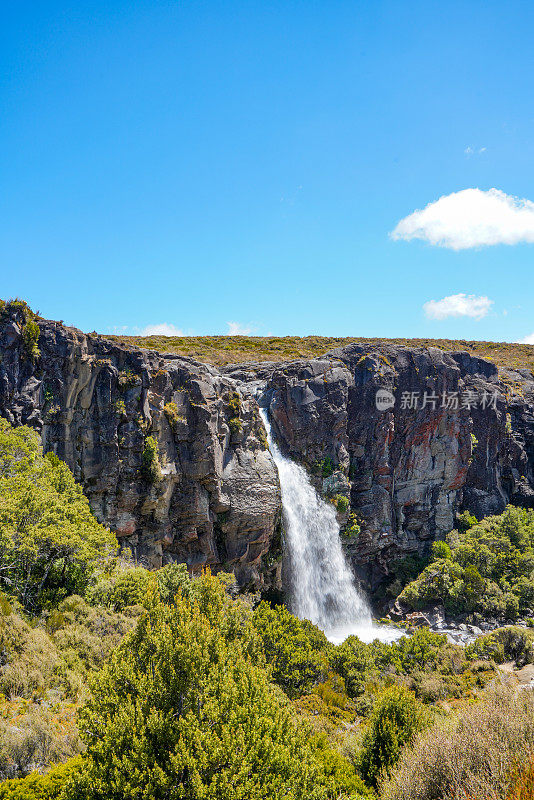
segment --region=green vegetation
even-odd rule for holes
[[[335,506],[338,512],[344,513],[348,510],[349,506],[349,499],[345,495],[339,494],[335,494],[332,498],[332,502]]]
[[[534,630],[513,626],[498,629],[477,639],[466,648],[466,654],[471,657],[494,661],[495,663],[500,664],[510,661],[514,661],[517,667],[521,667],[530,663],[534,663]]]
[[[28,318],[22,329],[23,340],[26,353],[30,359],[35,360],[40,357],[40,351],[38,346],[38,342],[40,331],[38,323],[32,318]]]
[[[133,386],[137,385],[141,382],[141,378],[137,375],[130,369],[125,369],[119,372],[117,382],[118,380],[118,385],[121,391],[125,391]]]
[[[0,587],[9,595],[17,598],[25,610],[34,612],[56,604],[69,594],[83,593],[91,581],[95,570],[114,554],[116,547],[115,537],[94,519],[86,499],[67,466],[51,453],[44,457],[37,433],[26,427],[12,428],[6,420],[0,418]]]
[[[313,467],[313,471],[319,475],[324,478],[330,477],[334,473],[335,467],[332,459],[328,456],[320,460],[315,461]]]
[[[425,627],[417,629],[411,637],[404,637],[390,645],[376,641],[370,644],[363,643],[356,636],[350,636],[331,653],[330,662],[333,669],[344,678],[348,696],[357,700],[357,708],[365,714],[371,706],[374,696],[380,688],[393,682],[411,689],[419,699],[428,704],[466,695],[475,687],[482,687],[493,674],[493,665],[489,663],[478,663],[468,656],[463,648],[449,643],[446,636],[434,633]]]
[[[341,533],[342,538],[344,542],[350,543],[356,541],[360,535],[361,529],[357,515],[353,513],[349,513],[349,518],[347,524]]]
[[[180,415],[178,407],[176,403],[172,402],[169,402],[164,405],[164,412],[167,419],[171,428],[176,429],[180,422],[185,422],[185,419],[183,415]]]
[[[328,641],[321,631],[314,629],[312,638],[309,623],[302,622],[295,617],[284,607],[271,608],[263,601],[254,611],[254,625],[261,638],[266,659],[271,671],[272,680],[276,683],[291,697],[297,697],[306,692],[325,678],[328,670],[327,654],[329,649]]]
[[[232,435],[234,436],[238,434],[242,429],[243,424],[240,418],[241,410],[241,400],[240,395],[236,392],[234,392],[231,397],[227,407],[229,417],[228,422],[228,426]]]
[[[423,705],[416,699],[414,695],[402,687],[393,687],[384,691],[375,705],[363,739],[360,757],[360,766],[363,777],[372,785],[376,786],[380,775],[389,775],[393,766],[398,762],[404,746],[413,742],[415,735],[429,725],[430,719]]]
[[[40,355],[40,351],[38,345],[40,330],[37,320],[38,315],[33,312],[26,302],[18,298],[6,302],[0,300],[0,314],[13,317],[17,322],[21,329],[25,355],[31,360],[36,360]]]
[[[394,643],[363,643],[353,635],[336,647],[310,622],[296,619],[285,606],[272,606],[252,595],[239,594],[232,574],[190,576],[185,564],[170,563],[151,573],[124,552],[117,558],[115,538],[95,520],[70,471],[55,455],[43,455],[37,434],[25,427],[15,429],[0,419],[0,782],[0,800],[179,800],[363,800],[426,800],[468,798],[524,800],[534,779],[534,710],[531,692],[485,694],[499,664],[513,661],[519,667],[534,662],[534,629],[511,626],[494,631],[464,649],[423,627]],[[464,514],[446,541],[434,542],[430,564],[409,558],[398,564],[396,581],[407,583],[401,597],[430,584],[429,570],[452,576],[462,584],[444,583],[443,601],[485,610],[498,594],[515,597],[517,610],[532,609],[534,512],[509,507],[502,515],[479,522]],[[147,476],[159,469],[157,443],[148,435]],[[357,519],[351,514],[347,530],[359,531]]]
[[[228,420],[228,426],[232,434],[233,435],[237,435],[242,429],[243,424],[241,419],[234,417]]]
[[[248,656],[250,644],[246,633],[236,630],[220,583],[205,575],[199,599],[189,602],[179,599],[172,607],[155,600],[132,633],[124,639],[92,684],[92,694],[80,714],[80,730],[87,747],[83,770],[74,778],[72,794],[89,798],[185,797],[226,798],[331,798],[352,787],[342,785],[347,774],[330,774],[315,753],[316,748],[303,726],[296,723],[288,703],[270,687],[265,671]]]
[[[474,356],[489,359],[499,367],[517,368],[534,370],[534,346],[525,344],[485,342],[462,340],[426,339],[382,339],[359,337],[322,337],[318,336],[300,337],[207,336],[203,337],[129,336],[106,335],[107,338],[119,343],[158,351],[164,353],[173,353],[195,358],[199,361],[217,366],[255,361],[279,361],[318,357],[333,349],[355,343],[368,344],[374,346],[393,344],[423,348],[436,347],[446,351],[466,351]]]
[[[473,612],[505,619],[515,620],[520,614],[531,614],[534,607],[534,511],[509,506],[502,514],[486,518],[480,523],[476,521],[463,531],[452,531],[447,537],[446,542],[436,542],[433,549],[433,559],[417,578],[406,586],[399,595],[399,599],[407,608],[419,609],[430,603],[441,602],[450,613]],[[473,517],[466,521],[472,523]]]
[[[162,477],[161,466],[160,467],[157,441],[151,436],[146,436],[144,446],[142,457],[142,465],[141,470],[146,480],[150,483],[156,483],[160,481]]]
[[[126,414],[126,406],[124,400],[120,399],[114,402],[114,409],[116,413],[120,416],[125,416]]]

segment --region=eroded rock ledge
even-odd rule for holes
[[[347,496],[351,506],[338,516],[343,526],[356,519],[361,530],[356,537],[346,536],[346,547],[357,575],[369,589],[377,588],[398,558],[423,551],[453,527],[456,513],[467,508],[478,517],[502,511],[507,502],[534,505],[534,379],[528,370],[498,370],[493,363],[464,353],[390,345],[353,344],[316,359],[278,364],[249,364],[216,369],[187,358],[122,346],[56,323],[39,319],[39,357],[32,359],[24,347],[22,316],[14,311],[0,319],[0,413],[15,424],[28,424],[40,431],[45,448],[64,458],[84,487],[96,516],[141,558],[154,567],[171,560],[185,561],[194,572],[205,566],[235,571],[241,586],[259,589],[281,586],[280,490],[276,468],[268,450],[256,400],[269,407],[276,434],[284,450],[307,466],[321,492]],[[441,408],[441,394],[458,391],[498,397],[494,407]],[[143,475],[142,464],[147,435],[157,440],[162,479],[151,483]],[[403,408],[400,399],[404,392],[426,393],[438,395],[436,407]],[[395,407],[384,411],[376,409],[375,394],[381,387],[395,393]]]

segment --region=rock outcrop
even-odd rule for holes
[[[361,529],[357,537],[346,536],[346,544],[354,569],[368,588],[374,589],[388,574],[392,564],[409,554],[424,554],[434,539],[442,537],[454,527],[457,512],[466,509],[479,518],[502,511],[508,502],[531,507],[534,503],[534,381],[529,371],[498,371],[493,363],[462,352],[444,352],[438,348],[414,349],[385,343],[381,346],[356,344],[332,352],[320,359],[283,364],[257,367],[264,380],[263,404],[268,405],[277,436],[288,455],[305,463],[320,490],[327,494],[341,493],[350,499],[351,516],[340,515],[341,524],[354,523]],[[393,407],[377,409],[377,391],[386,389],[395,399]],[[255,370],[241,366],[228,372],[244,381],[250,380]]]
[[[27,424],[40,431],[45,449],[65,460],[81,483],[97,518],[115,531],[121,543],[130,547],[137,558],[154,568],[172,560],[185,561],[193,572],[205,566],[234,571],[241,585],[262,588],[280,583],[280,490],[276,468],[269,453],[256,402],[246,388],[238,389],[233,379],[193,360],[118,346],[101,337],[88,335],[54,322],[39,321],[39,358],[31,359],[23,339],[24,316],[22,312],[3,317],[0,326],[0,413],[14,424]],[[148,435],[157,440],[161,479],[150,482],[143,471],[143,459]]]
[[[534,506],[534,379],[528,370],[498,371],[493,363],[465,353],[382,344],[353,344],[316,359],[275,364],[249,364],[216,369],[187,358],[128,348],[53,322],[39,320],[38,357],[29,353],[24,334],[24,314],[16,309],[4,313],[0,321],[0,413],[15,424],[29,424],[41,432],[44,447],[66,460],[85,490],[96,516],[115,531],[121,542],[152,567],[177,559],[198,572],[203,566],[234,571],[242,587],[280,587],[280,486],[258,411],[258,403],[268,407],[276,435],[284,452],[306,465],[318,489],[326,495],[349,499],[338,506],[347,551],[357,575],[370,590],[380,585],[395,562],[409,554],[421,554],[454,527],[457,512],[467,509],[479,518],[502,511],[508,502]],[[143,468],[148,436],[156,440],[161,478],[151,482]],[[378,408],[376,399],[379,389],[393,396]]]

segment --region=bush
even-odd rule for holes
[[[151,436],[146,436],[142,457],[142,464],[141,471],[147,481],[151,483],[158,483],[162,478],[161,468],[159,463],[158,446],[156,440]]]
[[[40,329],[38,323],[33,318],[29,318],[23,328],[22,333],[25,351],[28,357],[33,360],[39,358],[40,352],[38,345],[38,341],[40,333]]]
[[[239,418],[235,417],[228,420],[228,426],[232,435],[236,435],[242,430],[243,424]]]
[[[345,496],[340,494],[336,494],[333,498],[333,502],[336,508],[339,513],[345,513],[349,507],[349,499]]]
[[[529,763],[534,747],[534,693],[527,691],[517,693],[510,689],[501,688],[484,701],[462,712],[459,718],[443,720],[417,738],[411,750],[404,749],[395,772],[381,787],[381,800],[457,800],[461,798],[482,798],[486,800],[502,800],[509,797],[518,781],[517,766]]]
[[[156,571],[155,575],[161,601],[169,604],[173,603],[177,595],[183,598],[190,598],[193,590],[190,576],[186,565],[182,563],[170,563]]]
[[[31,628],[18,614],[13,613],[7,616],[0,616],[0,691],[10,699],[19,697],[30,698],[35,695],[42,696],[47,688],[60,687],[61,681],[58,672],[60,656],[53,642],[41,628]]]
[[[276,683],[291,697],[296,697],[311,690],[313,686],[323,680],[327,671],[327,662],[325,653],[328,649],[328,643],[323,633],[317,630],[317,638],[312,638],[308,633],[309,627],[313,627],[309,622],[305,625],[288,611],[284,606],[271,607],[263,601],[254,612],[254,625],[261,639],[267,663],[271,671],[272,680]]]
[[[435,541],[432,546],[432,554],[435,559],[450,559],[452,554],[450,546],[444,541]]]
[[[58,724],[50,711],[38,705],[33,705],[29,711],[18,715],[14,724],[0,720],[0,780],[20,778],[36,770],[43,770],[49,767],[51,763],[65,760],[79,753],[81,745],[75,725],[67,730],[64,724]],[[0,800],[3,796],[2,791],[4,784],[0,783]],[[22,793],[17,796],[27,798]]]
[[[199,581],[201,602],[179,600],[172,607],[156,601],[103,667],[92,686],[92,695],[80,713],[80,726],[87,748],[82,771],[71,783],[66,796],[88,800],[130,800],[141,797],[202,797],[210,800],[275,798],[322,800],[348,793],[358,782],[346,761],[336,769],[336,757],[328,746],[319,748],[318,741],[296,722],[286,699],[269,684],[264,671],[247,658],[240,639],[225,635],[234,628],[224,623],[225,594],[215,580],[208,577]],[[209,617],[202,612],[202,601],[209,597]]]
[[[169,402],[164,405],[164,412],[167,419],[171,428],[176,429],[176,428],[180,422],[185,422],[185,416],[180,415],[178,407],[176,403],[172,402]]]
[[[10,780],[0,783],[0,800],[64,800],[66,784],[81,769],[82,758],[78,756],[62,764],[55,765],[47,774],[42,775],[37,772],[33,772],[24,778]]]
[[[429,724],[429,718],[423,706],[412,693],[401,687],[394,687],[385,690],[376,703],[367,729],[362,740],[362,748],[359,759],[360,769],[365,781],[376,787],[380,775],[389,774],[392,768],[397,762],[405,745],[412,743],[417,733]]]
[[[483,658],[487,660],[492,660],[498,664],[513,660],[519,668],[529,663],[534,663],[534,631],[516,627],[504,627],[478,638],[466,648],[466,655],[471,658]]]

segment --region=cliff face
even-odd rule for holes
[[[490,362],[462,353],[445,353],[440,350],[354,344],[312,361],[227,367],[220,371],[186,358],[124,347],[56,323],[40,320],[39,357],[31,360],[24,345],[22,316],[14,312],[0,319],[0,413],[15,424],[30,424],[41,432],[44,445],[66,461],[82,484],[97,517],[115,531],[120,540],[153,567],[174,559],[187,562],[193,571],[205,565],[234,571],[242,586],[261,588],[280,585],[280,490],[276,469],[268,450],[256,400],[269,407],[275,433],[287,454],[305,463],[322,493],[348,496],[351,508],[338,517],[348,530],[356,518],[362,532],[346,536],[346,546],[356,572],[368,587],[375,588],[388,573],[392,562],[408,554],[425,552],[434,538],[452,529],[456,512],[467,508],[478,517],[501,511],[507,502],[534,505],[534,380],[528,371],[500,371]],[[157,440],[162,479],[151,483],[141,470],[148,435]],[[375,393],[384,388],[395,396],[394,406],[378,410]]]
[[[508,502],[529,506],[534,505],[534,382],[529,371],[498,373],[493,363],[462,353],[445,353],[437,348],[413,349],[385,344],[379,348],[367,345],[353,345],[330,353],[326,358],[275,366],[265,378],[263,402],[269,406],[276,432],[288,455],[306,463],[320,491],[346,495],[362,533],[351,538],[348,511],[338,517],[347,527],[346,545],[355,571],[368,587],[375,588],[388,573],[392,562],[409,554],[423,554],[435,538],[443,536],[454,527],[456,512],[467,509],[479,518],[502,511]],[[394,406],[380,411],[376,405],[376,392],[381,389],[389,390],[395,398]],[[251,379],[242,368],[231,372],[245,380]]]
[[[256,403],[244,387],[239,392],[233,380],[191,360],[177,357],[164,358],[153,352],[123,349],[105,340],[53,322],[40,321],[39,358],[33,361],[26,355],[22,334],[23,320],[16,315],[0,322],[0,413],[14,424],[29,424],[41,432],[44,447],[66,461],[83,486],[97,518],[115,531],[120,541],[153,568],[171,560],[184,561],[197,572],[205,565],[234,571],[241,585],[260,587],[279,582],[279,565],[276,560],[279,549],[280,492],[277,472],[268,450]],[[157,440],[162,480],[147,482],[141,469],[146,438],[149,434]]]

